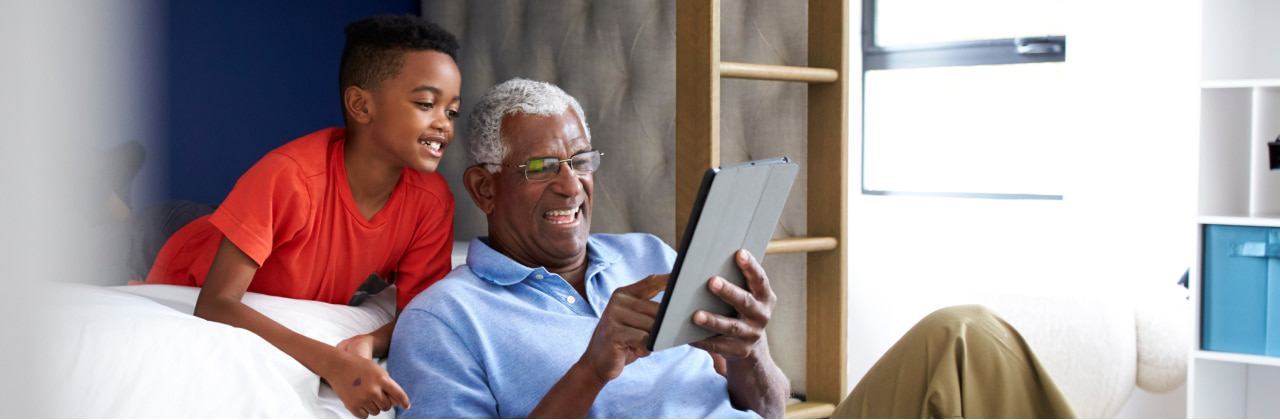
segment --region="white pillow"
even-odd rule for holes
[[[293,331],[331,345],[335,345],[342,340],[356,335],[369,333],[394,319],[396,286],[391,286],[382,292],[369,298],[362,304],[356,307],[306,300],[292,299],[250,292],[245,293],[242,302]],[[192,314],[200,289],[193,287],[166,285],[113,286],[108,288],[144,297],[188,315]]]
[[[49,408],[48,417],[236,417],[351,417],[329,388],[320,384],[319,377],[260,337],[248,331],[191,316],[198,288],[158,285],[107,287],[79,285],[54,285],[47,292],[57,300],[47,315],[52,322],[45,351],[36,362],[47,368],[48,378],[69,401]],[[390,293],[381,293],[358,308],[247,293],[243,302],[297,332],[331,345],[350,336],[371,331],[391,320],[395,302]]]

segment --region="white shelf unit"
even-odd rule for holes
[[[1280,358],[1201,350],[1203,234],[1205,224],[1280,227],[1280,171],[1269,170],[1267,143],[1280,136],[1280,50],[1274,42],[1280,17],[1280,0],[1203,0],[1201,108],[1197,235],[1197,253],[1191,272],[1191,295],[1195,304],[1192,347],[1189,352],[1187,414],[1191,418],[1280,418]]]

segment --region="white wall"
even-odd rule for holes
[[[5,132],[0,144],[0,231],[0,280],[4,286],[5,303],[0,306],[0,383],[0,417],[39,417],[52,404],[73,404],[81,396],[58,394],[55,384],[43,383],[38,360],[50,344],[39,340],[52,314],[33,312],[47,306],[39,301],[54,298],[37,289],[39,283],[88,277],[101,244],[94,236],[89,214],[102,208],[106,196],[95,186],[101,173],[94,152],[124,140],[148,141],[154,129],[150,116],[156,112],[149,89],[160,82],[146,79],[155,64],[143,39],[150,2],[142,0],[117,0],[42,1],[0,0],[0,126]]]
[[[851,147],[853,197],[850,208],[849,375],[851,387],[914,322],[942,306],[985,301],[1008,294],[1103,296],[1126,302],[1156,290],[1164,290],[1187,270],[1193,256],[1193,238],[1199,66],[1199,0],[1080,0],[1064,2],[1070,9],[1067,62],[1074,107],[1053,130],[1066,130],[1074,141],[1063,145],[1060,155],[1035,158],[1070,161],[1069,183],[1062,202],[866,196],[858,195],[858,147]],[[1182,415],[1168,410],[1168,406],[1184,407],[1185,390],[1162,395],[1142,395],[1120,414],[1134,417]],[[850,145],[860,142],[861,92],[850,92]],[[851,22],[861,22],[858,7],[854,7]],[[859,47],[856,24],[851,45]]]

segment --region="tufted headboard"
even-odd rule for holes
[[[423,0],[423,15],[457,35],[462,45],[458,63],[463,76],[463,105],[456,133],[465,133],[470,106],[486,89],[510,78],[522,77],[555,83],[581,102],[596,146],[607,154],[596,176],[592,232],[606,233],[643,232],[654,234],[673,246],[677,238],[675,219],[675,92],[676,0],[589,1],[585,0]],[[721,87],[721,163],[730,163],[788,155],[802,166],[774,237],[781,238],[805,235],[807,86],[799,83],[723,80]],[[797,66],[807,65],[806,30],[808,13],[805,2],[725,1],[721,6],[721,58],[726,61]],[[768,332],[772,354],[791,380],[793,392],[805,392],[805,254],[770,255],[763,260],[778,300]],[[460,181],[466,164],[462,134],[439,167],[456,197],[455,237],[461,241],[486,234],[485,216],[472,204]]]

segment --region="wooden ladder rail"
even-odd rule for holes
[[[772,240],[766,253],[807,252],[806,337],[806,402],[788,405],[787,418],[827,418],[844,397],[847,386],[847,282],[848,124],[848,0],[809,0],[808,33],[809,67],[774,66],[720,61],[720,0],[678,0],[677,27],[676,198],[676,234],[684,231],[705,169],[719,166],[720,78],[730,78],[808,82],[808,179],[807,224],[810,237]]]

